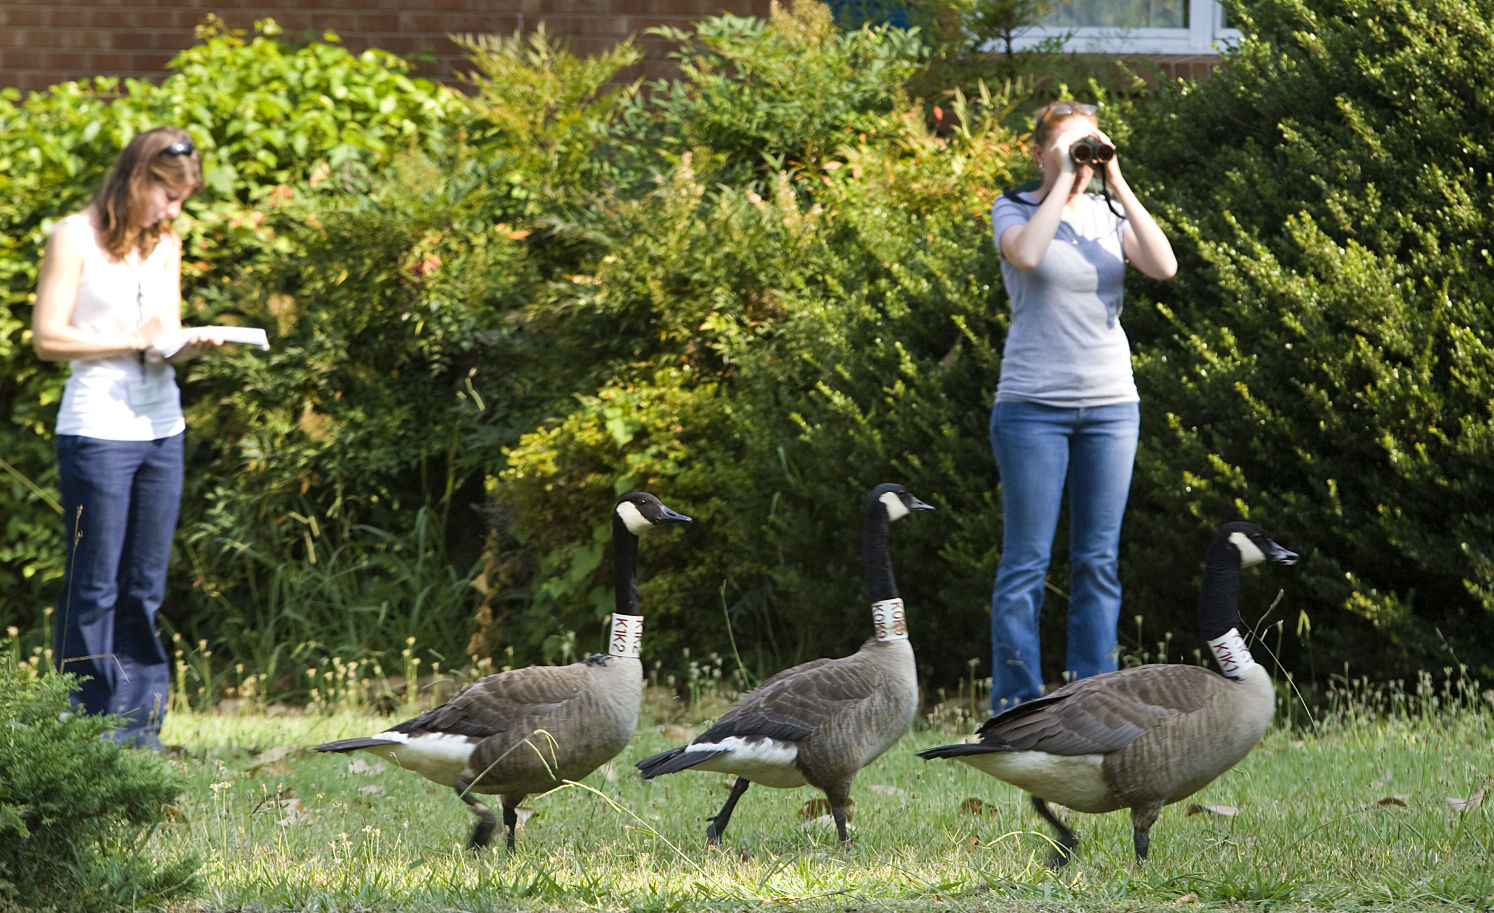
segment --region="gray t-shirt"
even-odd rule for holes
[[[1131,226],[1112,213],[1099,195],[1085,194],[1077,217],[1063,219],[1041,263],[1031,270],[1018,269],[1002,257],[1002,277],[1011,302],[1012,318],[1003,353],[996,399],[1022,399],[1051,405],[1078,408],[1139,400],[1132,373],[1128,341],[1120,322],[1125,264],[1121,241]],[[998,197],[992,212],[993,231],[999,252],[1001,235],[1011,227],[1026,224],[1038,207],[1031,194],[1021,193],[1022,204],[1004,195]]]

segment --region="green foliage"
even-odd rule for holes
[[[646,135],[672,158],[701,147],[711,149],[717,160],[697,167],[721,168],[721,180],[736,183],[784,168],[813,170],[834,156],[841,145],[862,131],[875,129],[881,116],[896,108],[902,86],[915,70],[925,48],[915,33],[883,26],[848,32],[838,31],[827,8],[814,2],[775,7],[767,20],[724,15],[695,24],[693,33],[665,26],[649,31],[681,46],[677,54],[682,77],[658,82],[648,103],[656,112]]]
[[[1481,75],[1494,65],[1493,5],[1473,0],[1430,7],[1401,0],[1349,0],[1308,6],[1283,0],[1233,7],[1246,38],[1210,80],[1179,86],[1149,109],[1150,128],[1126,160],[1144,167],[1178,238],[1183,268],[1154,313],[1129,324],[1138,343],[1138,380],[1149,401],[1129,536],[1144,546],[1127,554],[1152,568],[1132,591],[1152,602],[1185,605],[1183,563],[1170,562],[1160,545],[1176,538],[1167,528],[1245,513],[1307,553],[1289,584],[1287,652],[1310,629],[1322,659],[1403,674],[1418,666],[1442,666],[1452,655],[1487,665],[1492,658],[1478,646],[1494,609],[1491,568],[1494,522],[1477,506],[1494,500],[1488,455],[1494,435],[1494,327],[1487,304],[1494,295],[1494,265],[1487,242],[1494,234],[1494,158],[1478,127],[1494,113]]]
[[[30,305],[45,235],[59,217],[84,205],[128,136],[157,123],[180,123],[196,135],[209,185],[186,205],[184,281],[187,323],[244,323],[270,327],[277,360],[267,363],[255,353],[228,353],[180,371],[191,429],[182,541],[194,579],[173,574],[166,618],[195,637],[219,634],[226,603],[229,628],[259,628],[267,564],[315,559],[299,547],[318,538],[317,528],[371,530],[356,505],[387,497],[377,484],[348,496],[348,510],[339,510],[344,477],[378,468],[418,478],[416,496],[455,484],[441,456],[460,444],[450,434],[427,436],[410,420],[426,403],[364,393],[350,415],[321,406],[321,396],[337,399],[346,374],[367,377],[362,365],[343,365],[349,339],[385,339],[375,317],[408,329],[409,346],[368,348],[390,377],[439,375],[460,386],[476,323],[444,305],[452,297],[465,300],[480,273],[428,275],[434,257],[478,256],[512,243],[487,224],[465,226],[444,243],[445,213],[403,219],[374,245],[350,248],[368,256],[349,268],[379,282],[378,309],[359,301],[319,336],[299,320],[324,316],[269,284],[303,259],[302,219],[320,225],[305,200],[318,198],[331,208],[369,187],[369,176],[390,169],[433,189],[426,208],[445,206],[428,173],[390,164],[414,145],[438,146],[462,102],[455,91],[409,77],[400,58],[376,52],[354,56],[330,39],[292,47],[276,42],[273,21],[251,40],[208,23],[201,43],[178,56],[164,84],[108,81],[72,82],[0,107],[0,213],[8,227],[0,247],[0,355],[7,364],[0,386],[7,421],[3,424],[6,543],[0,553],[0,582],[7,594],[5,612],[30,623],[54,594],[64,552],[52,489],[56,480],[50,431],[66,370],[38,362],[30,351]],[[316,433],[329,423],[358,426],[357,442],[326,432],[314,441],[351,446],[331,474],[301,454],[272,450],[298,421]],[[377,588],[357,574],[301,574],[298,582],[334,587],[326,593],[303,589],[299,598],[336,605]],[[385,563],[378,554],[425,549],[399,562],[408,567],[446,553],[444,529],[434,547],[372,540],[372,567]],[[254,467],[273,460],[280,501],[270,498]],[[467,600],[458,574],[441,601],[462,614]],[[403,489],[395,503],[413,513],[426,502]],[[344,538],[316,546],[347,558]],[[376,516],[379,532],[410,524]],[[385,596],[368,596],[374,608],[391,609]],[[302,338],[321,341],[308,359]],[[338,272],[317,277],[335,288]],[[266,412],[264,394],[281,397]],[[326,492],[313,480],[330,474]],[[362,424],[372,405],[380,417]],[[409,594],[392,607],[422,599]]]
[[[723,16],[659,35],[680,42],[678,74],[639,88],[618,78],[637,58],[631,46],[579,60],[543,36],[468,39],[474,70],[465,94],[412,79],[386,54],[348,55],[330,39],[297,47],[210,29],[163,84],[72,83],[0,109],[0,295],[0,389],[6,410],[0,583],[26,626],[59,574],[61,530],[53,512],[50,427],[61,376],[31,358],[26,328],[39,248],[53,219],[81,204],[122,140],[141,126],[175,119],[200,136],[212,185],[189,206],[188,320],[267,326],[271,352],[230,352],[184,370],[191,464],[166,621],[178,634],[255,668],[265,691],[294,690],[297,670],[421,649],[457,665],[475,621],[494,654],[523,665],[593,648],[611,605],[608,508],[622,490],[648,488],[699,522],[645,544],[639,565],[650,652],[667,676],[700,655],[738,656],[750,674],[853,648],[868,629],[857,538],[865,489],[894,478],[940,508],[893,530],[894,559],[928,684],[950,686],[981,662],[1001,511],[985,428],[1008,314],[987,223],[994,192],[1024,180],[1026,112],[1075,63],[1038,54],[978,59],[922,30],[837,29],[825,8],[805,1],[762,20]],[[1132,278],[1125,321],[1135,349],[1145,424],[1123,554],[1130,653],[1174,632],[1187,656],[1201,553],[1213,526],[1245,513],[1306,557],[1298,569],[1245,580],[1246,619],[1258,619],[1278,587],[1289,591],[1272,645],[1290,669],[1318,678],[1347,659],[1394,676],[1454,651],[1475,669],[1494,660],[1479,638],[1494,594],[1494,528],[1474,506],[1488,502],[1491,405],[1490,156],[1477,131],[1488,117],[1489,0],[1425,9],[1403,0],[1336,0],[1323,10],[1275,0],[1233,10],[1247,37],[1212,78],[1142,97],[1134,77],[1091,81],[1132,183],[1166,224],[1185,265],[1171,284]],[[1065,565],[1060,531],[1044,644],[1061,654]],[[204,661],[199,683],[207,700],[220,677]]]
[[[199,862],[190,853],[163,863],[144,849],[185,784],[152,754],[122,749],[102,735],[111,728],[112,718],[72,713],[67,696],[73,677],[35,672],[8,654],[0,660],[0,766],[0,902],[0,908],[82,911],[109,910],[156,902],[191,891]]]
[[[547,612],[529,624],[593,631],[611,582],[596,554],[610,496],[629,487],[650,487],[699,520],[657,557],[650,545],[640,573],[651,648],[670,658],[681,648],[731,653],[722,612],[748,669],[768,671],[816,652],[853,649],[867,631],[866,598],[861,580],[859,530],[864,492],[893,477],[935,503],[959,503],[949,492],[980,486],[975,503],[990,503],[984,423],[994,373],[988,300],[997,279],[984,240],[991,187],[1008,181],[997,169],[1014,138],[999,123],[1007,105],[989,94],[952,108],[957,140],[931,133],[917,108],[864,117],[868,131],[844,136],[841,157],[814,172],[786,172],[734,187],[687,155],[648,196],[619,205],[603,236],[618,239],[593,275],[585,302],[596,316],[578,349],[606,354],[615,374],[601,398],[582,397],[567,420],[521,440],[493,493],[524,531],[544,530],[533,573]],[[931,593],[945,581],[960,610],[928,598],[912,603],[921,654],[964,665],[989,579],[946,580],[938,565],[951,526],[967,560],[989,553],[989,513],[959,511],[941,529],[896,530],[895,562],[909,592]]]

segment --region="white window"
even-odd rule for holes
[[[1045,39],[1057,37],[1066,38],[1065,51],[1079,53],[1132,54],[1211,54],[1237,41],[1241,33],[1229,26],[1224,11],[1215,0],[1057,0],[1041,24],[1019,31],[1013,43],[1016,49],[1028,48]]]

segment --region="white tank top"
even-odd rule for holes
[[[162,362],[144,361],[134,354],[71,360],[55,433],[113,440],[148,441],[180,434],[185,427],[173,366]],[[164,238],[139,266],[112,261],[98,245],[96,235],[83,212],[65,217],[53,231],[72,231],[82,240],[83,264],[70,324],[79,329],[107,333],[126,333],[136,331],[170,300],[170,281],[163,264],[170,243]]]

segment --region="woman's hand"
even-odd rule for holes
[[[200,357],[221,347],[225,343],[221,336],[208,327],[192,331],[192,334],[179,350],[165,360],[174,364]]]

